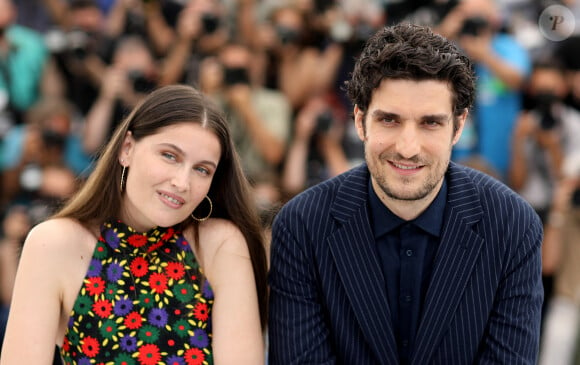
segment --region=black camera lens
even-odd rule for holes
[[[294,29],[283,26],[277,26],[276,28],[276,32],[281,42],[284,44],[296,43],[298,41],[299,37],[299,32]]]
[[[462,25],[460,32],[461,35],[466,35],[477,36],[488,27],[488,23],[486,19],[482,17],[471,17],[466,19],[465,19]]]
[[[201,18],[203,27],[203,31],[208,34],[214,33],[218,28],[219,24],[219,20],[217,16],[215,14],[209,13],[204,13]]]
[[[225,67],[224,70],[224,82],[226,85],[245,84],[249,84],[249,78],[248,73],[246,69],[242,67],[229,68]]]
[[[145,76],[144,72],[137,70],[133,70],[129,72],[128,76],[132,83],[135,92],[143,93],[147,93],[151,91],[157,87],[156,83]]]
[[[572,197],[572,206],[576,208],[580,207],[580,188],[578,188],[573,192]]]
[[[557,121],[552,112],[553,106],[557,100],[557,96],[551,92],[547,91],[542,91],[537,94],[535,98],[535,105],[540,115],[540,127],[545,130],[553,129],[556,125]]]
[[[48,147],[52,147],[63,148],[66,142],[66,137],[59,133],[55,132],[51,130],[43,130],[42,133],[42,139],[44,144]]]
[[[328,110],[326,110],[317,116],[316,123],[316,131],[320,133],[324,133],[328,131],[331,127],[333,122],[333,116],[332,111]]]

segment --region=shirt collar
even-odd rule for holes
[[[396,229],[405,223],[406,221],[396,215],[382,203],[372,186],[370,178],[368,183],[370,215],[373,223],[373,233],[375,238],[380,237]],[[411,222],[424,231],[436,237],[440,236],[446,203],[447,189],[446,179],[444,178],[441,188],[433,201],[423,213],[413,220]]]

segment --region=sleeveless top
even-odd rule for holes
[[[211,312],[213,301],[213,291],[203,275],[189,244],[180,231],[173,228],[156,228],[142,234],[119,221],[113,220],[103,224],[88,270],[69,319],[61,352],[64,364],[112,364],[139,365],[169,364],[190,365],[212,364],[211,335]]]

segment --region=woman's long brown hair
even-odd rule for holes
[[[117,216],[121,208],[122,196],[120,185],[122,167],[117,159],[125,137],[129,130],[136,141],[156,133],[162,128],[172,125],[184,123],[198,123],[214,133],[220,141],[222,154],[208,194],[213,203],[213,216],[230,220],[240,229],[246,239],[254,272],[259,305],[262,328],[265,328],[267,313],[267,261],[264,243],[264,235],[255,204],[251,196],[250,185],[242,170],[238,155],[233,144],[227,122],[222,112],[208,99],[202,93],[191,87],[183,85],[171,85],[155,90],[142,101],[117,128],[111,139],[104,148],[96,163],[94,170],[79,190],[54,217],[67,217],[75,219],[88,228],[101,224],[104,220]],[[183,224],[183,228],[191,225],[197,233],[198,223],[189,217]]]

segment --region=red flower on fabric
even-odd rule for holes
[[[208,318],[208,308],[207,304],[203,303],[197,303],[194,308],[193,310],[193,314],[195,318],[201,321],[206,321]]]
[[[149,283],[151,287],[156,293],[160,294],[164,292],[167,288],[167,285],[168,279],[166,275],[162,273],[152,273],[149,278]]]
[[[70,342],[68,338],[69,337],[65,337],[63,342],[62,349],[63,351],[68,352],[70,351]]]
[[[165,270],[168,277],[172,279],[177,280],[181,279],[184,275],[185,274],[185,270],[184,265],[178,262],[169,262]]]
[[[94,357],[98,354],[100,350],[100,346],[98,341],[94,338],[90,336],[88,336],[83,340],[82,347],[82,351],[86,356],[90,357]]]
[[[187,364],[188,365],[201,365],[205,359],[205,355],[202,350],[196,348],[192,348],[188,350],[187,350],[184,357]]]
[[[130,312],[126,317],[124,321],[124,325],[128,328],[132,330],[139,329],[142,325],[143,320],[140,314],[136,312]]]
[[[112,309],[112,305],[110,301],[108,300],[98,300],[93,304],[92,308],[95,313],[96,314],[100,317],[102,318],[106,318],[111,315]]]
[[[160,247],[163,246],[164,242],[163,241],[159,241],[149,247],[147,251],[148,252],[152,252],[156,250]]]
[[[139,347],[139,354],[138,358],[139,362],[143,365],[156,365],[161,359],[161,357],[159,349],[156,345],[152,344],[147,344]]]
[[[89,293],[92,296],[99,295],[103,293],[105,289],[105,282],[102,278],[98,277],[92,277],[87,279],[87,283],[85,285],[86,289]]]
[[[131,262],[130,267],[131,274],[135,276],[136,277],[140,277],[145,276],[148,270],[148,262],[142,257],[137,257]]]
[[[174,235],[174,230],[173,228],[169,228],[161,237],[160,240],[162,241],[166,241]]]
[[[144,246],[147,242],[148,239],[147,236],[139,234],[134,234],[130,236],[129,236],[127,240],[128,243],[132,246],[138,248]]]

